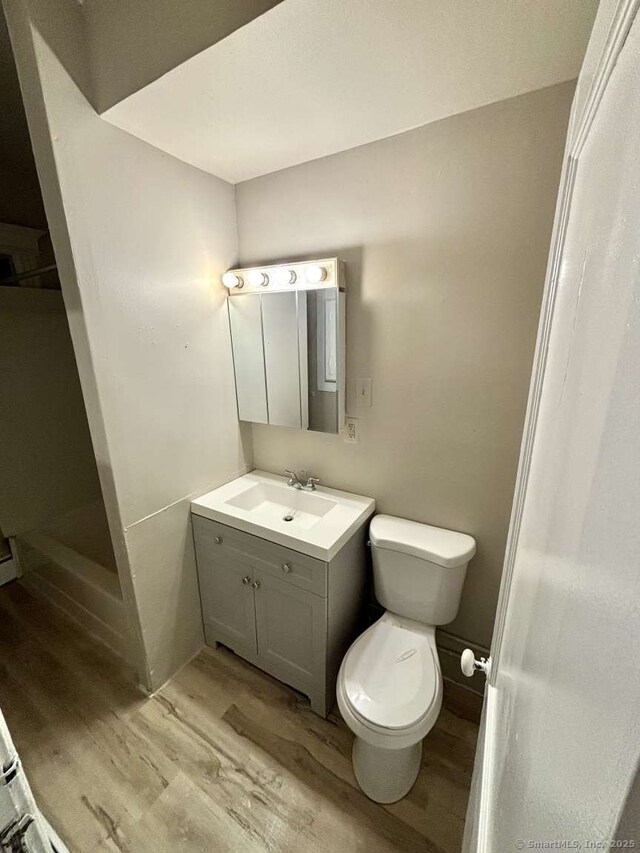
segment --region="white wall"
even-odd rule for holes
[[[176,160],[99,119],[84,95],[90,91],[84,22],[76,4],[63,0],[7,0],[6,7],[21,80],[80,373],[134,645],[134,657],[142,682],[155,688],[202,645],[202,631],[193,552],[188,522],[189,497],[220,484],[246,466],[236,415],[229,333],[218,274],[237,259],[233,186]]]
[[[0,419],[1,476],[0,485],[0,525],[7,536],[39,528],[66,512],[77,509],[101,500],[100,486],[62,295],[59,291],[9,287],[0,287],[0,395],[3,413]]]
[[[459,615],[450,630],[476,643],[489,645],[502,565],[555,200],[573,85],[563,84],[430,124],[405,134],[239,184],[236,188],[241,263],[336,255],[347,261],[347,352],[348,412],[359,416],[360,444],[350,445],[338,437],[259,425],[253,427],[255,466],[276,472],[296,466],[317,473],[326,484],[376,497],[377,510],[470,533],[478,540],[478,554],[471,565]],[[356,377],[373,378],[373,408],[356,410],[353,394]]]

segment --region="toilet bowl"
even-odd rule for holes
[[[370,526],[375,591],[379,602],[388,608],[382,617],[355,640],[342,661],[337,682],[337,699],[341,714],[355,736],[352,755],[355,776],[364,793],[378,803],[392,803],[404,797],[414,784],[419,771],[423,740],[438,719],[442,702],[442,678],[435,640],[435,626],[452,620],[456,614],[467,565],[475,551],[475,541],[470,536],[388,516],[375,516]]]
[[[435,629],[387,612],[355,641],[344,659],[338,676],[337,693],[338,705],[344,720],[356,736],[353,752],[354,773],[361,788],[371,799],[381,803],[390,803],[402,798],[412,787],[419,770],[423,739],[435,723],[441,709],[442,695],[442,678],[435,643]]]

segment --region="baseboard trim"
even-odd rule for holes
[[[471,677],[464,676],[460,667],[460,657],[465,648],[472,648],[477,657],[488,657],[490,652],[487,648],[459,637],[444,630],[437,629],[436,639],[443,676],[447,680],[456,683],[461,687],[474,693],[483,698],[486,680],[484,674],[477,672]]]
[[[461,652],[466,648],[471,648],[475,651],[477,655],[488,657],[490,650],[482,645],[449,632],[445,629],[438,628],[437,633],[438,645],[443,648],[450,650],[456,653]]]
[[[484,696],[466,685],[459,683],[448,678],[443,678],[443,706],[457,716],[464,718],[476,724],[480,723],[484,700]]]
[[[126,649],[124,637],[92,613],[76,602],[57,587],[49,583],[43,576],[36,572],[30,571],[23,575],[20,582],[31,594],[47,602],[73,621],[85,628],[89,633],[107,646],[120,657],[124,658]]]

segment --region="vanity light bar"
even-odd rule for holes
[[[270,291],[308,290],[330,288],[345,289],[344,263],[336,258],[309,261],[229,270],[222,275],[222,283],[229,291],[230,295]]]
[[[244,285],[244,281],[242,277],[231,271],[229,271],[222,275],[222,284],[229,289],[234,288],[242,288]]]

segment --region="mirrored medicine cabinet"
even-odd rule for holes
[[[223,275],[223,282],[229,290],[228,306],[239,420],[338,434],[344,423],[345,401],[345,287],[343,263],[336,258],[314,261],[232,270]]]

